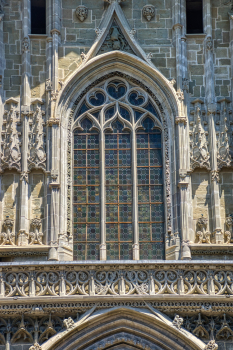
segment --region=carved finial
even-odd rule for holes
[[[75,13],[78,19],[82,22],[86,21],[85,20],[88,16],[88,9],[87,7],[83,5],[80,5],[76,8]]]
[[[64,320],[63,323],[67,330],[73,329],[75,325],[75,323],[71,317],[68,317],[70,318]]]
[[[217,350],[218,348],[218,346],[215,342],[215,340],[211,340],[205,347],[204,350]]]
[[[183,318],[181,317],[178,316],[180,315],[175,315],[175,317],[172,323],[173,325],[174,326],[180,330],[181,327],[183,323]]]
[[[29,350],[42,350],[42,347],[37,343],[34,344],[34,345],[29,348]]]

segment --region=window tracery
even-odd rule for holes
[[[163,165],[162,134],[162,126],[161,119],[154,102],[146,92],[139,87],[121,78],[118,77],[114,79],[109,79],[88,91],[79,103],[78,111],[74,118],[73,128],[75,138],[84,131],[83,122],[90,124],[89,133],[96,132],[99,136],[99,154],[103,156],[102,163],[104,170],[100,185],[99,200],[104,202],[104,209],[100,210],[99,236],[92,246],[92,254],[88,254],[88,227],[90,223],[86,222],[85,234],[86,240],[81,246],[80,237],[81,226],[73,219],[74,225],[74,250],[77,254],[73,257],[78,260],[87,259],[98,259],[99,242],[107,244],[107,259],[132,259],[132,245],[139,243],[140,249],[140,259],[164,259],[164,242],[166,226],[164,216],[164,190],[162,169]],[[143,193],[143,186],[137,185],[138,173],[137,168],[142,166],[136,162],[137,153],[141,151],[137,145],[137,137],[141,137],[143,133],[152,139],[156,139],[159,145],[158,149],[147,150],[148,154],[156,152],[160,154],[156,168],[147,169],[153,177],[145,188],[148,193],[144,198],[149,198],[147,202],[139,202],[139,192]],[[139,222],[139,210],[146,211],[149,216],[149,222]],[[107,180],[107,172],[113,173],[115,169],[114,185]],[[127,149],[122,149],[122,134],[127,146],[126,138],[130,143]],[[125,166],[119,154],[124,152],[129,154],[125,158]],[[107,154],[114,163],[112,167],[107,165]],[[122,180],[127,178],[128,171],[128,180],[123,184]],[[146,122],[152,130],[147,130]],[[102,241],[100,236],[104,236],[104,242]],[[77,255],[78,245],[80,250]]]

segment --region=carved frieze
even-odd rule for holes
[[[45,170],[46,168],[45,134],[44,131],[45,120],[44,119],[45,113],[42,109],[40,104],[38,103],[35,108],[34,112],[30,116],[29,128],[29,132],[28,155],[28,169],[30,170],[34,168],[39,169]]]
[[[20,114],[18,108],[18,103],[15,99],[11,99],[6,101],[6,105],[10,108],[4,112],[2,132],[1,158],[1,172],[5,169],[15,169],[19,172],[21,169],[21,154],[20,150],[21,142],[20,143],[21,134],[19,130],[20,120]]]
[[[202,217],[198,219],[197,224],[197,225],[200,229],[200,231],[197,231],[198,243],[198,244],[205,243],[211,243],[210,240],[211,233],[208,231],[206,231],[208,222],[207,218]]]
[[[154,18],[155,14],[155,7],[152,5],[145,5],[142,10],[142,13],[144,17],[148,22],[152,20]]]
[[[75,13],[78,19],[82,22],[86,21],[84,20],[87,19],[88,15],[88,9],[87,7],[83,5],[80,5],[76,8]]]
[[[195,111],[195,119],[192,132],[191,130],[190,133],[190,149],[191,167],[192,171],[196,168],[205,168],[210,171],[210,156],[208,146],[208,132],[204,129],[201,118],[201,110],[198,106]]]

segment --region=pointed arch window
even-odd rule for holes
[[[82,100],[74,119],[73,134],[73,221],[74,247],[74,260],[92,260],[105,259],[110,260],[151,259],[164,259],[164,238],[165,234],[164,215],[163,157],[162,140],[162,124],[155,105],[150,97],[140,88],[132,85],[122,79],[111,79],[91,90]]]

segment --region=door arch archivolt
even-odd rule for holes
[[[138,309],[123,307],[125,308],[115,308],[95,311],[95,306],[91,310],[86,312],[73,326],[49,339],[47,342],[42,345],[42,350],[106,350],[104,349],[113,350],[131,350],[135,349],[142,350],[199,350],[204,349],[205,344],[186,330],[182,328],[180,330],[174,326],[169,318],[158,311],[154,309]]]

